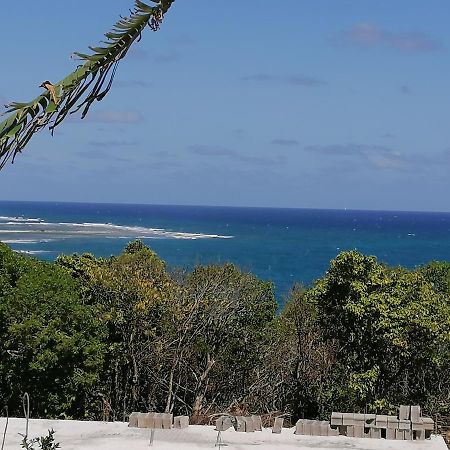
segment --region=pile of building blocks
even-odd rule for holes
[[[225,431],[233,426],[236,432],[253,432],[262,430],[262,422],[260,416],[253,415],[251,416],[223,416],[219,417],[216,421],[216,431]]]
[[[398,416],[367,414],[359,414],[334,412],[331,414],[331,422],[301,419],[297,422],[295,433],[300,435],[323,436],[333,436],[344,435],[349,437],[400,440],[423,440],[431,437],[431,433],[434,429],[434,421],[430,418],[422,417],[420,406],[401,406],[399,410]]]
[[[147,413],[131,412],[129,419],[129,427],[145,428],[156,429],[171,429],[173,428],[178,429],[187,428],[189,425],[189,416],[179,416],[173,417],[173,414],[157,413],[151,412]]]

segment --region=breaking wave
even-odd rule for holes
[[[186,240],[207,239],[229,239],[234,236],[176,231],[159,228],[152,228],[137,226],[132,226],[120,225],[109,223],[79,223],[57,222],[47,222],[37,218],[13,217],[0,216],[0,241],[10,244],[35,244],[60,240],[78,238],[91,238],[142,239],[182,239]]]

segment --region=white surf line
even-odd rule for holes
[[[90,223],[42,222],[23,222],[16,221],[7,223],[0,223],[0,240],[2,235],[31,233],[38,234],[45,234],[68,238],[81,236],[119,237],[114,234],[119,232],[125,238],[130,238],[137,237],[146,238],[163,237],[177,239],[230,239],[234,236],[225,235],[172,231],[167,230],[160,228],[150,228],[135,226],[118,225],[109,223]],[[18,227],[19,229],[3,229],[1,225],[13,225]],[[26,225],[24,230],[19,228]]]

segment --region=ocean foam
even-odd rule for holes
[[[209,239],[230,239],[234,236],[166,230],[162,228],[154,228],[138,226],[120,225],[109,223],[94,223],[46,222],[41,219],[16,218],[6,217],[0,217],[0,220],[7,220],[0,223],[0,240],[6,243],[15,244],[47,242],[54,240],[59,240],[83,237],[131,239],[141,238],[142,239],[182,239],[186,240]]]

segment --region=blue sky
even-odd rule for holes
[[[35,137],[13,165],[6,166],[0,174],[1,199],[137,203],[450,211],[450,27],[450,4],[445,0],[302,0],[225,2],[217,0],[176,0],[158,34],[148,30],[141,41],[119,67],[113,88],[103,101],[95,105],[84,121],[73,119],[61,125],[53,137],[45,130]],[[96,45],[121,14],[126,14],[133,1],[119,0],[23,2],[18,9],[16,1],[2,0],[2,57],[0,101],[28,101],[40,93],[38,86],[45,78],[55,82],[74,69],[73,51],[86,51],[88,45]]]

